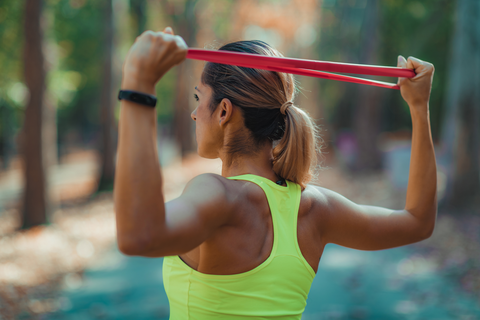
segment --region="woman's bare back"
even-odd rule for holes
[[[222,227],[201,245],[187,253],[180,255],[181,259],[188,265],[197,271],[208,274],[237,274],[251,270],[263,263],[270,255],[273,245],[273,227],[270,209],[264,191],[257,185],[249,181],[221,179],[227,188],[228,195],[235,202],[229,223]],[[308,188],[302,192],[299,210],[297,228],[297,236],[299,245],[303,255],[312,268],[316,271],[324,246],[319,238],[316,226],[313,220],[313,215],[309,214],[313,201]]]

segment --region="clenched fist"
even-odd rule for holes
[[[421,111],[419,112],[427,111],[426,107],[428,106],[434,71],[434,67],[432,64],[410,56],[407,61],[403,56],[398,56],[398,67],[413,69],[417,75],[412,78],[399,78],[398,83],[400,85],[401,95],[410,107],[411,111]]]
[[[179,36],[175,36],[171,28],[167,27],[163,32],[146,31],[137,38],[128,53],[123,66],[122,89],[139,91],[144,93],[155,94],[155,85],[168,70],[184,61],[186,57],[188,48],[184,40]]]

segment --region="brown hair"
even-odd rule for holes
[[[273,170],[278,176],[306,187],[312,176],[312,170],[317,162],[317,134],[313,121],[307,113],[292,104],[297,91],[295,81],[292,74],[220,64],[208,62],[204,68],[201,79],[202,83],[209,86],[212,90],[212,96],[210,106],[212,115],[223,98],[228,98],[233,105],[241,109],[244,119],[245,126],[251,133],[250,137],[245,137],[240,134],[234,136],[227,143],[226,147],[231,159],[235,155],[256,153],[257,149],[268,141],[274,142],[273,155]],[[242,52],[272,56],[283,57],[283,55],[263,41],[238,41],[222,46],[219,50]]]

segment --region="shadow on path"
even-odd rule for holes
[[[374,320],[419,319],[439,320],[462,319],[480,319],[480,309],[473,299],[460,292],[455,286],[434,272],[433,265],[420,256],[414,255],[408,247],[372,252],[357,251],[333,245],[327,245],[318,272],[311,289],[303,319],[338,319],[370,319]],[[123,256],[114,248],[100,260],[85,271],[82,283],[71,282],[62,293],[62,311],[50,315],[50,319],[168,319],[169,310],[167,298],[163,288],[162,275],[162,259],[131,257]]]

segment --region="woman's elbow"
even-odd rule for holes
[[[431,237],[434,231],[436,219],[436,209],[435,207],[435,211],[431,218],[426,221],[422,222],[421,228],[419,233],[421,238],[420,241],[425,240]]]
[[[117,237],[117,245],[120,252],[128,256],[140,256],[141,254],[141,246],[139,246],[136,242],[132,241],[128,241],[119,237]]]
[[[143,256],[147,254],[152,248],[152,243],[155,243],[151,239],[144,236],[143,237],[136,234],[121,234],[117,233],[117,243],[119,251],[124,254],[130,256]]]
[[[168,248],[165,244],[161,239],[155,239],[135,237],[135,238],[130,237],[130,241],[126,238],[117,237],[117,243],[119,251],[124,254],[128,256],[156,257],[162,257],[170,255]]]

